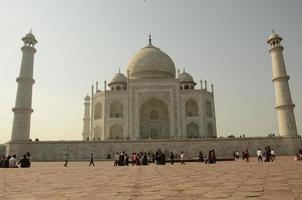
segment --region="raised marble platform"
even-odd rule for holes
[[[188,159],[198,157],[198,153],[200,150],[204,153],[214,148],[216,152],[217,157],[226,158],[232,157],[232,152],[237,151],[241,152],[248,148],[250,155],[255,156],[258,148],[264,149],[264,147],[268,145],[272,147],[277,155],[294,155],[302,146],[301,136],[295,137],[264,137],[242,138],[218,138],[175,140],[147,140],[125,141],[61,141],[17,142],[8,142],[6,150],[6,154],[15,154],[19,156],[27,152],[31,152],[33,160],[47,161],[64,160],[64,155],[66,152],[71,160],[82,160],[89,159],[89,155],[93,152],[95,159],[105,159],[109,153],[113,158],[114,153],[124,151],[128,153],[135,152],[154,152],[159,148],[167,154],[171,151],[178,154],[183,150]]]

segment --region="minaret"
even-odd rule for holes
[[[18,84],[15,106],[12,110],[14,113],[14,117],[13,124],[11,141],[24,141],[29,140],[30,134],[30,129],[31,113],[33,112],[32,105],[32,86],[35,82],[33,78],[33,73],[34,55],[36,52],[35,45],[38,41],[36,40],[34,35],[30,32],[26,36],[22,38],[24,45],[21,49],[23,53],[22,57],[20,73],[18,78],[16,80]]]
[[[280,136],[286,136],[288,137],[293,136],[297,136],[297,131],[295,119],[294,110],[295,105],[292,102],[288,81],[289,77],[287,74],[284,61],[282,52],[284,48],[281,44],[282,38],[277,34],[273,32],[268,39],[267,42],[270,46],[269,47],[269,53],[271,54],[272,64],[272,73],[273,77],[272,80],[274,84],[275,92],[275,98],[276,104],[275,108],[277,112],[278,120],[278,127]]]
[[[86,95],[84,104],[84,110],[83,127],[83,131],[82,136],[83,134],[83,140],[88,140],[86,139],[90,137],[90,99],[89,95]]]

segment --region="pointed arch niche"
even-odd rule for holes
[[[187,139],[188,138],[198,138],[199,136],[199,127],[196,123],[192,122],[188,124],[186,128]]]
[[[111,126],[110,129],[110,133],[109,138],[112,140],[118,140],[123,139],[123,127],[120,125],[115,124]]]
[[[169,113],[167,104],[163,101],[157,98],[153,97],[144,102],[141,106],[140,111],[140,118],[139,116],[140,124],[140,138],[143,139],[164,139],[169,138],[170,133],[169,132]]]
[[[94,109],[94,119],[101,119],[102,117],[102,104],[99,102],[95,104]]]
[[[196,101],[192,99],[188,100],[185,104],[185,108],[186,116],[198,116],[198,107]]]

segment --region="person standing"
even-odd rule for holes
[[[27,158],[29,161],[29,168],[31,165],[31,161],[32,161],[30,152],[27,152],[26,154]]]
[[[270,146],[267,146],[266,149],[266,160],[264,161],[269,162],[271,161],[271,150]]]
[[[147,154],[145,151],[144,154],[142,156],[142,165],[147,165],[148,163],[148,159]]]
[[[248,149],[246,149],[245,154],[246,163],[247,162],[249,162],[249,154]]]
[[[170,160],[172,166],[174,163],[174,156],[173,152],[170,152]]]
[[[125,159],[124,157],[125,166],[128,166],[129,164],[129,157],[127,153],[125,153]]]
[[[242,157],[243,161],[245,158],[245,153],[246,152],[242,151]]]
[[[204,159],[202,151],[200,149],[199,154],[199,162],[204,162]]]
[[[116,154],[114,156],[114,166],[118,166],[119,154],[117,151]]]
[[[212,164],[213,163],[212,150],[210,150],[208,154],[208,164]]]
[[[262,162],[262,152],[259,147],[257,151],[258,162]]]
[[[94,168],[95,167],[94,162],[93,154],[90,154],[90,159],[89,168],[92,164]]]
[[[64,166],[67,167],[68,163],[68,155],[67,152],[64,156],[65,160],[64,158],[65,162]]]
[[[184,158],[185,156],[184,157],[184,152],[182,151],[180,155],[181,163],[181,164],[185,164]]]
[[[271,149],[271,161],[273,162],[275,159],[275,153],[273,149]]]
[[[211,155],[213,164],[217,163],[216,162],[216,158],[215,149],[212,149],[212,154]]]

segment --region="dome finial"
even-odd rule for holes
[[[272,34],[275,34],[275,32],[273,28],[272,30]]]
[[[183,73],[185,73],[185,68],[183,68]]]
[[[120,72],[120,67],[119,69],[119,74]]]
[[[151,33],[149,33],[149,45],[153,45],[152,44],[151,41],[152,43]]]
[[[30,27],[30,33],[32,33],[32,29]]]

